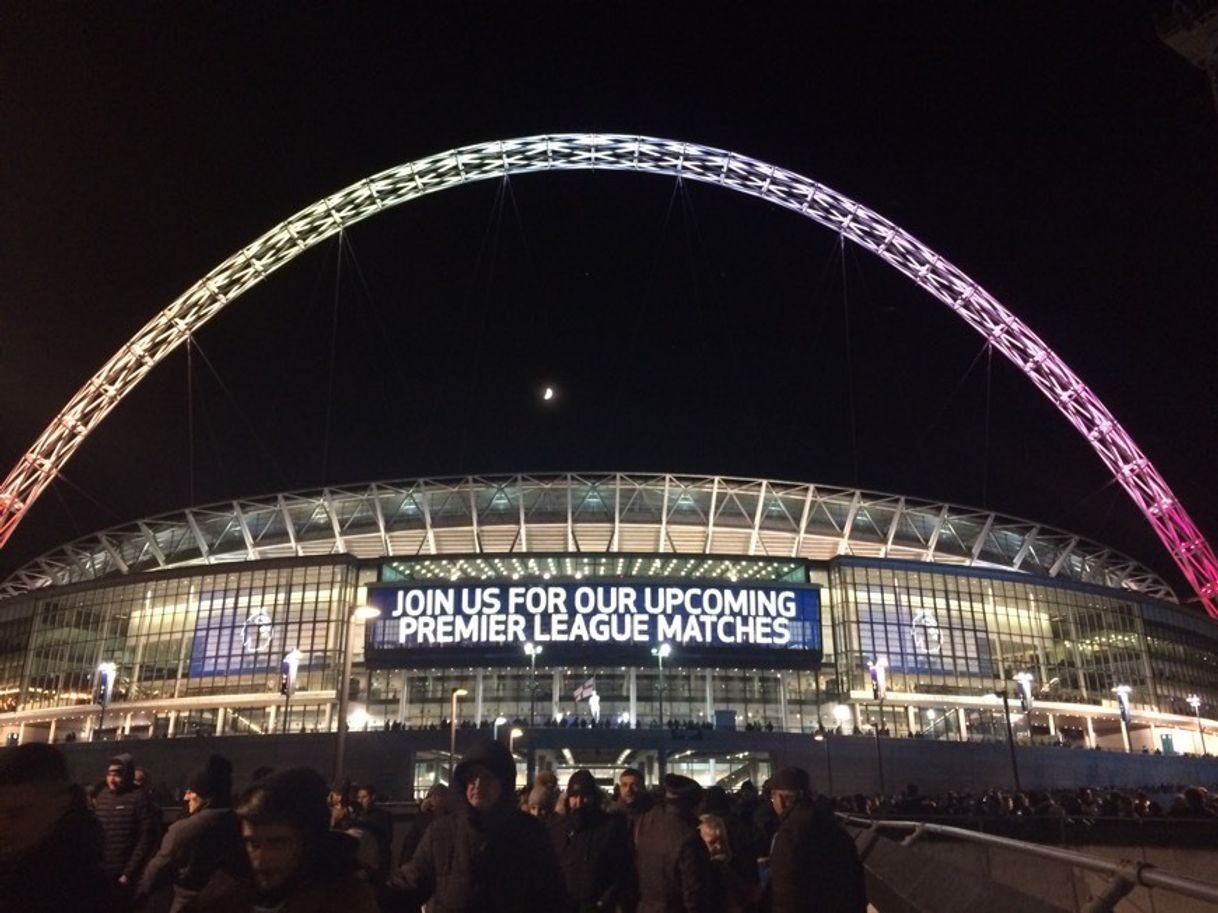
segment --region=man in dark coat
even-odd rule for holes
[[[541,821],[520,810],[515,804],[516,761],[501,742],[485,741],[475,746],[454,769],[452,788],[457,809],[435,821],[427,830],[411,861],[400,869],[396,882],[415,902],[426,903],[429,913],[559,913],[563,908],[563,880],[549,835]]]
[[[620,898],[631,893],[634,881],[632,844],[623,815],[610,815],[603,810],[601,791],[589,770],[581,769],[571,775],[564,798],[564,812],[549,819],[550,830],[562,871],[567,893],[567,909],[573,913],[594,913],[614,910]]]
[[[370,784],[358,785],[355,793],[356,805],[350,827],[366,829],[374,838],[378,852],[377,881],[382,882],[390,873],[390,862],[393,837],[393,820],[390,814],[378,806],[376,788]]]
[[[695,812],[701,799],[702,789],[694,780],[669,773],[664,779],[664,801],[645,815],[640,822],[636,834],[636,861],[639,894],[638,913],[711,913],[718,908],[714,892],[715,878],[707,849],[698,832],[698,820]]]
[[[318,773],[308,768],[291,768],[274,773],[252,785],[241,797],[234,811],[239,821],[245,852],[215,872],[187,908],[192,913],[303,913],[380,913],[374,891],[359,874],[354,856],[356,843],[345,834],[329,829],[328,786]]]
[[[64,756],[50,744],[34,743],[0,751],[0,865],[0,909],[34,913],[105,913],[110,910],[111,883],[102,873],[101,827],[88,807],[82,790],[69,785]]]
[[[865,913],[867,906],[864,871],[853,840],[837,822],[828,801],[814,803],[810,797],[810,778],[806,771],[792,766],[776,773],[771,784],[771,801],[779,821],[770,859],[770,913],[807,913],[810,909],[822,913]]]
[[[158,817],[146,793],[134,785],[134,760],[130,754],[120,754],[109,761],[105,779],[105,788],[94,798],[94,810],[103,830],[103,870],[106,875],[123,886],[126,891],[134,893],[144,866],[156,849],[158,838]]]
[[[231,808],[232,792],[232,764],[217,754],[209,758],[205,767],[191,776],[185,794],[188,816],[173,823],[166,833],[157,852],[144,870],[136,899],[147,897],[159,888],[171,883],[174,892],[168,913],[179,913],[199,892],[218,869],[243,850],[239,821]]]

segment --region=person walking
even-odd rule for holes
[[[515,801],[516,762],[502,742],[486,740],[475,745],[453,771],[454,811],[437,819],[427,830],[411,861],[400,869],[392,884],[414,903],[426,904],[428,913],[562,913],[564,893],[561,873],[545,824],[518,808]]]
[[[698,819],[695,813],[702,796],[702,788],[695,780],[670,773],[663,780],[664,800],[640,819],[636,835],[636,866],[638,874],[638,913],[714,913],[718,907],[714,893],[715,880],[708,852],[698,830]]]
[[[353,841],[342,832],[331,830],[327,783],[317,772],[307,768],[288,768],[255,783],[241,797],[235,809],[245,850],[233,863],[216,871],[186,910],[195,913],[380,913],[372,887],[357,875]]]
[[[163,886],[171,885],[173,891],[168,913],[180,913],[224,864],[239,854],[242,848],[240,825],[232,809],[232,764],[220,755],[212,755],[203,768],[192,775],[184,792],[188,816],[173,823],[168,829],[157,852],[145,868],[137,893],[137,902],[150,897]]]
[[[621,897],[630,895],[634,883],[633,848],[623,815],[609,815],[602,807],[603,795],[590,771],[581,769],[571,774],[563,801],[565,805],[564,813],[550,819],[550,830],[562,872],[567,896],[566,909],[571,913],[595,913],[615,910]]]
[[[94,797],[94,811],[103,831],[103,873],[120,887],[118,892],[129,900],[133,896],[144,866],[156,849],[158,818],[147,794],[136,786],[134,780],[134,758],[129,754],[120,754],[110,760],[105,775],[105,787]]]
[[[807,913],[810,909],[822,913],[865,913],[867,906],[864,870],[853,840],[837,822],[829,800],[812,801],[809,774],[801,768],[790,767],[777,771],[771,783],[770,797],[778,822],[770,859],[769,897],[771,913]]]

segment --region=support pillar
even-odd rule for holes
[[[323,717],[322,730],[325,732],[330,732],[334,721],[335,705],[330,702],[326,702],[323,708]]]
[[[963,707],[958,707],[957,712],[958,731],[960,736],[961,741],[968,741],[968,715],[967,708]]]
[[[787,700],[786,681],[780,672],[777,677],[778,681],[778,686],[781,722],[781,731],[785,732],[789,731],[788,719]]]
[[[227,716],[225,708],[221,707],[216,710],[216,714],[215,734],[218,736],[225,734],[226,718]],[[129,714],[127,718],[131,718]]]
[[[399,692],[398,711],[398,720],[404,727],[407,721],[409,702],[409,676],[407,670],[402,670],[402,684]]]
[[[561,671],[555,670],[552,675],[552,712],[551,719],[557,720],[560,714],[561,686]]]
[[[130,711],[125,714],[122,730],[123,735],[126,737],[130,735],[131,730],[132,714]]]
[[[57,725],[57,719],[53,716],[50,721],[48,737],[48,742],[54,744]]]
[[[629,722],[631,727],[637,727],[638,723],[637,710],[637,669],[633,667],[628,669],[627,677]]]
[[[713,673],[708,670],[705,674],[705,716],[708,723],[714,724]]]
[[[267,733],[275,733],[277,730],[277,721],[278,709],[277,705],[273,704],[268,708],[268,714]]]
[[[484,716],[484,707],[483,703],[484,693],[484,670],[480,668],[475,672],[474,705],[474,726],[479,728]]]
[[[1086,719],[1086,736],[1088,748],[1094,749],[1096,746],[1096,737],[1092,718],[1088,716]]]
[[[175,734],[177,711],[175,710],[170,710],[168,714],[168,721],[166,733],[166,738],[173,738]],[[273,726],[267,730],[272,732]]]
[[[25,723],[21,722],[18,726],[17,740],[17,744],[20,745],[24,744],[24,737]]]
[[[1046,716],[1049,733],[1051,739],[1055,739],[1057,732],[1055,714],[1051,713],[1047,713]]]
[[[912,705],[906,705],[907,731],[911,735],[917,732],[918,721],[916,708]]]

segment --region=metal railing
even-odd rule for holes
[[[839,819],[848,824],[867,830],[872,836],[860,845],[860,854],[864,860],[880,831],[889,830],[908,833],[901,845],[908,846],[925,836],[933,835],[1012,851],[1053,861],[1078,869],[1106,876],[1108,880],[1099,894],[1091,897],[1082,908],[1083,913],[1110,913],[1118,902],[1137,887],[1166,890],[1218,905],[1218,885],[1162,870],[1152,864],[1128,860],[1115,861],[1057,847],[1047,846],[945,825],[914,821],[878,820],[839,814]]]

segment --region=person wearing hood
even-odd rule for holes
[[[620,899],[633,893],[633,849],[624,816],[608,814],[602,807],[602,793],[592,774],[584,768],[571,774],[564,798],[565,812],[550,819],[550,831],[562,872],[567,894],[566,909],[572,913],[594,913],[614,910]]]
[[[702,797],[702,788],[695,780],[669,773],[663,780],[664,800],[644,816],[639,823],[636,835],[636,860],[639,895],[637,913],[712,913],[718,906],[714,893],[715,880],[708,851],[699,833],[699,822],[695,812]]]
[[[231,808],[232,792],[232,764],[220,755],[212,755],[204,768],[192,774],[185,792],[188,816],[172,823],[162,840],[159,850],[146,867],[137,894],[137,900],[150,896],[159,888],[171,883],[173,894],[168,913],[179,913],[199,892],[222,865],[241,851],[241,836],[239,823]]]
[[[812,909],[826,913],[865,913],[868,907],[863,866],[853,840],[837,822],[830,803],[824,796],[814,802],[811,797],[811,782],[807,771],[791,766],[778,771],[771,782],[771,803],[779,823],[770,857],[769,908],[773,913],[802,913]]]
[[[553,847],[543,822],[517,808],[515,797],[516,768],[514,758],[500,741],[484,741],[474,746],[452,772],[453,813],[439,818],[428,828],[410,862],[401,868],[393,884],[416,903],[426,903],[429,913],[560,913],[563,909],[563,883]]]
[[[61,751],[46,743],[30,743],[0,751],[0,909],[34,913],[110,913],[113,882],[102,874],[102,837],[100,825],[88,807],[83,790],[69,784],[66,762]]]
[[[122,886],[121,890],[129,895],[134,892],[145,864],[156,849],[157,831],[157,816],[149,798],[145,792],[134,785],[134,758],[129,754],[120,754],[110,760],[105,775],[105,788],[99,791],[94,800],[94,810],[103,830],[103,871],[108,878]]]
[[[245,852],[214,873],[186,910],[197,913],[380,913],[373,889],[357,873],[354,842],[346,834],[331,830],[327,783],[316,771],[301,767],[285,769],[257,782],[244,793],[235,808]]]

